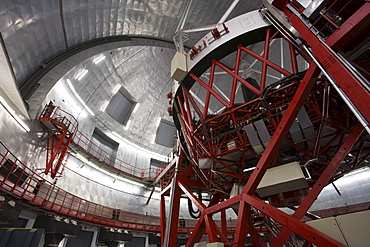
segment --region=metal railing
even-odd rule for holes
[[[68,192],[46,180],[23,163],[0,141],[0,189],[9,195],[29,205],[38,207],[44,210],[53,212],[57,214],[88,222],[112,227],[153,232],[160,232],[160,217],[140,214],[124,211],[120,209],[104,206],[84,199]],[[197,223],[197,220],[181,219],[179,225],[179,233],[190,233]],[[230,230],[235,227],[236,223],[233,219],[228,226]],[[217,220],[217,225],[221,226],[221,222]]]
[[[63,127],[68,128],[68,131],[73,134],[77,131],[78,131],[78,122],[72,115],[56,106],[52,105],[46,105],[41,114],[38,120],[43,123],[46,127],[52,130],[56,127],[55,124],[59,127]]]
[[[160,232],[160,217],[140,214],[124,211],[120,209],[104,206],[84,199],[68,192],[46,180],[23,163],[0,141],[0,189],[9,195],[29,205],[38,207],[44,210],[68,217],[83,221],[112,227],[135,230],[154,232]],[[370,202],[317,211],[313,213],[322,217],[326,217],[358,211],[366,210],[370,208]],[[178,231],[180,233],[186,234],[191,232],[197,224],[197,220],[185,219],[180,219]],[[232,219],[227,220],[227,229],[229,233],[232,233],[236,226],[236,220]],[[221,228],[221,220],[215,220],[218,227]]]
[[[77,147],[86,153],[100,162],[111,168],[115,169],[118,171],[136,178],[143,179],[148,179],[157,177],[160,172],[168,165],[170,159],[170,155],[168,156],[166,161],[161,163],[161,166],[157,167],[144,168],[140,168],[132,165],[117,158],[113,155],[100,148],[99,145],[87,137],[79,131],[77,131],[72,141]]]
[[[74,144],[85,153],[94,158],[98,161],[105,164],[107,166],[125,174],[139,179],[147,179],[156,178],[161,171],[167,166],[170,160],[170,154],[168,155],[167,160],[163,162],[159,167],[139,168],[121,160],[117,158],[113,155],[100,148],[99,145],[90,139],[78,130],[78,122],[73,116],[56,106],[50,105],[46,105],[39,118],[39,121],[43,123],[43,125],[52,130],[57,124],[68,126],[70,133],[74,133],[74,138],[73,136],[72,143]]]

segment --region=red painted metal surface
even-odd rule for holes
[[[0,143],[0,179],[0,189],[6,194],[19,200],[28,205],[81,221],[112,227],[143,231],[161,233],[165,231],[165,221],[162,223],[163,217],[137,214],[120,210],[119,217],[113,217],[113,210],[119,209],[97,204],[72,194],[45,180],[34,171],[28,168],[27,164],[22,163],[1,141]],[[356,205],[351,205],[344,207],[334,208],[311,213],[313,213],[322,217],[337,215],[365,210],[369,208],[370,202]],[[203,235],[205,228],[205,224],[203,220],[195,221],[197,220],[182,219],[183,225],[179,224],[177,233],[188,234],[193,233],[189,239],[195,239],[197,232],[194,233],[194,229],[201,229],[199,238]],[[226,224],[225,225],[224,235],[234,233],[237,223],[235,220],[225,219],[224,223],[220,220],[214,220],[218,229],[222,229],[222,224]],[[230,200],[224,202],[220,197],[211,204],[217,212],[219,204],[215,203],[220,200],[225,203],[230,203]],[[208,207],[204,214],[211,215]],[[239,198],[235,198],[234,201],[239,203]],[[9,165],[4,165],[7,161]],[[265,228],[262,232],[266,232]],[[161,234],[161,238],[165,235]]]
[[[52,212],[66,217],[70,217],[77,220],[101,225],[119,228],[160,233],[163,225],[161,221],[160,217],[133,213],[114,208],[109,207],[92,202],[72,194],[66,191],[54,184],[46,180],[34,171],[29,168],[27,164],[22,163],[0,140],[0,188],[4,193],[33,207]],[[186,219],[181,227],[180,225],[177,232],[185,234],[190,233],[198,221]],[[233,221],[229,225],[228,232],[232,231],[232,226],[236,223]],[[217,226],[221,227],[221,221],[216,221]],[[114,216],[114,212],[120,211],[117,218],[117,212]]]
[[[247,239],[254,246],[265,246],[267,241],[262,235],[266,233],[272,246],[308,246],[312,244],[320,246],[343,246],[342,244],[305,224],[301,220],[305,215],[309,215],[308,210],[325,185],[339,178],[356,167],[362,166],[370,154],[362,148],[369,145],[369,136],[352,111],[330,83],[332,78],[366,120],[370,122],[369,99],[369,92],[358,79],[329,47],[333,45],[334,51],[338,51],[339,44],[345,39],[346,34],[358,34],[367,29],[363,25],[369,14],[367,10],[369,2],[363,2],[364,6],[352,6],[342,1],[332,1],[323,12],[323,16],[312,21],[312,27],[308,26],[286,7],[288,2],[275,0],[274,4],[284,11],[291,23],[302,36],[303,44],[310,47],[314,57],[330,76],[329,80],[322,74],[319,65],[310,59],[305,50],[295,50],[299,47],[289,44],[290,66],[282,67],[269,59],[271,39],[278,36],[272,29],[267,29],[262,53],[258,54],[249,47],[236,46],[234,65],[224,65],[221,61],[213,60],[208,76],[198,76],[190,71],[188,76],[204,91],[195,97],[189,85],[181,85],[175,97],[175,121],[181,126],[182,136],[180,141],[185,149],[180,151],[187,154],[182,166],[174,181],[173,170],[163,177],[161,183],[180,187],[183,195],[189,198],[202,213],[185,246],[193,246],[206,233],[210,242],[222,241],[227,246],[245,246]],[[256,190],[267,169],[288,163],[288,161],[297,161],[306,172],[308,187],[300,191],[301,200],[288,200],[293,193],[285,193],[287,206],[297,206],[294,215],[286,214],[265,201],[275,199],[277,195],[261,197]],[[233,241],[228,240],[224,230],[230,226],[221,213],[221,229],[215,228],[211,216],[231,207],[238,215]],[[241,57],[260,61],[259,88],[240,75]],[[234,103],[239,86],[244,86],[255,97],[246,102]],[[230,81],[222,81],[223,85],[227,84],[230,90],[225,93],[216,88],[216,72],[229,75]],[[285,77],[272,86],[266,86],[266,79],[271,69]],[[200,190],[211,194],[210,203],[206,204],[193,193]],[[246,128],[253,128],[260,143],[260,147],[253,145]],[[234,183],[245,187],[242,192],[234,197],[230,196]],[[210,114],[211,100],[224,108],[216,114]],[[298,58],[300,56],[307,59],[308,69],[301,72]],[[298,13],[303,13],[304,8],[294,1],[288,1]],[[336,16],[353,15],[343,19],[343,23],[338,23],[330,16],[334,12]],[[304,138],[298,139],[292,125],[298,126],[298,133]],[[261,134],[270,136],[268,143],[263,143]],[[266,128],[262,134],[258,128],[262,126]],[[302,114],[306,114],[309,120],[302,119]],[[332,33],[324,33],[333,27]],[[296,234],[305,239],[299,241]],[[257,224],[265,227],[258,230]],[[346,50],[355,48],[347,45]],[[304,127],[304,121],[311,126]],[[168,195],[168,189],[162,195]],[[197,103],[201,97],[202,104]],[[253,172],[245,171],[253,168]],[[163,227],[162,234],[167,230]],[[322,40],[327,41],[326,46]]]
[[[45,171],[46,174],[51,171],[56,176],[62,164],[65,160],[65,156],[68,151],[69,145],[75,145],[83,152],[97,161],[104,164],[111,169],[137,179],[143,180],[155,178],[166,166],[170,160],[170,153],[168,156],[167,160],[163,162],[160,167],[140,168],[123,161],[117,158],[99,147],[100,146],[78,130],[78,122],[68,113],[55,106],[48,106],[48,104],[40,115],[39,120],[49,131],[50,136],[47,140],[47,145],[48,159]],[[53,131],[57,128],[59,131],[55,133]]]
[[[69,114],[63,111],[57,107],[52,105],[47,105],[44,109],[39,118],[39,120],[46,128],[48,137],[46,151],[47,149],[47,155],[46,166],[44,172],[46,174],[50,174],[52,178],[54,178],[61,175],[62,171],[61,169],[66,159],[66,155],[70,144],[78,128],[78,124],[75,118]]]

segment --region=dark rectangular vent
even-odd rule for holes
[[[113,97],[110,101],[106,109],[106,111],[112,118],[121,123],[125,125],[126,125],[127,122],[137,102],[135,100],[128,92],[128,91],[123,88],[121,88]]]
[[[175,136],[177,132],[177,130],[173,123],[163,119],[161,119],[160,123],[157,130],[155,140],[156,143],[167,147],[171,147],[172,148],[174,146]]]

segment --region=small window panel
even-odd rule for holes
[[[168,147],[172,148],[174,146],[175,140],[175,136],[177,132],[177,130],[173,123],[169,121],[162,119],[161,120],[157,130],[155,139],[155,143]]]
[[[125,125],[126,125],[131,114],[137,102],[134,99],[128,92],[128,91],[121,87],[121,88],[113,97],[110,101],[106,109],[106,111],[112,118],[121,123]]]

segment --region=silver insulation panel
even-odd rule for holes
[[[124,0],[93,1],[89,0],[48,0],[14,1],[0,0],[0,30],[6,45],[18,83],[21,85],[34,71],[57,55],[81,44],[98,38],[122,35],[149,37],[171,41],[182,13],[186,5],[186,1],[180,0],[169,1],[139,0],[130,1]],[[217,23],[231,3],[227,1],[217,0],[208,1],[194,0],[188,18],[185,24],[185,28],[197,27]],[[259,7],[261,2],[244,0],[239,2],[238,6],[231,14],[230,18]],[[187,44],[191,46],[201,36],[193,35]]]

